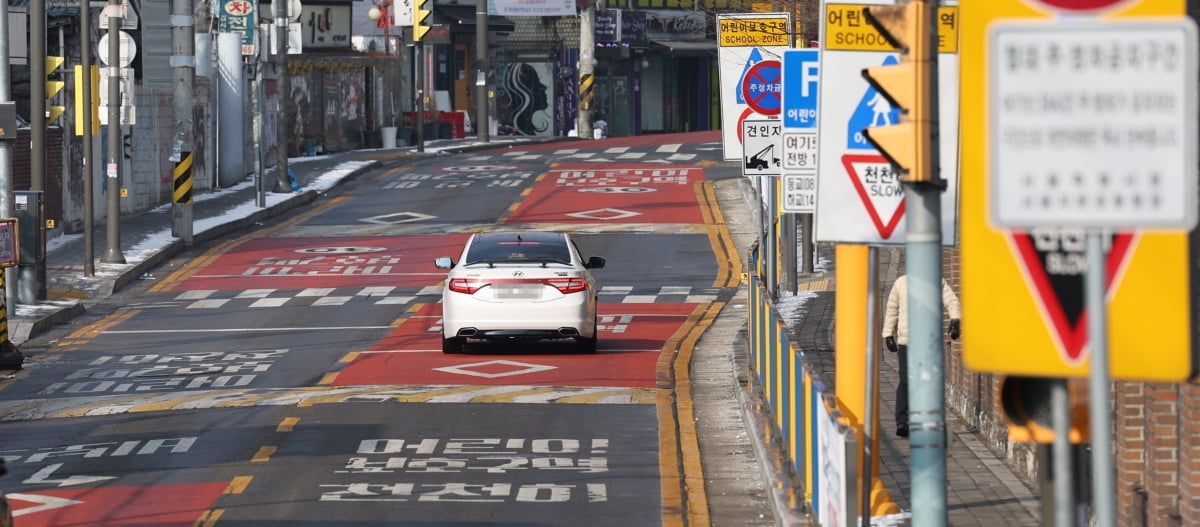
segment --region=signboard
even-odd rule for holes
[[[27,24],[28,16],[25,8],[10,5],[8,16],[8,41],[10,60],[11,65],[23,65],[27,64],[28,56],[28,35]]]
[[[0,102],[0,139],[17,139],[17,123],[15,102]]]
[[[784,176],[781,208],[784,213],[815,213],[816,203],[818,147],[817,116],[819,85],[819,51],[815,49],[785,50],[783,57],[783,76],[785,80],[782,91],[783,161]]]
[[[995,0],[975,3],[963,13],[960,32],[962,36],[962,125],[961,280],[964,320],[972,328],[962,334],[964,364],[972,370],[1015,375],[1057,377],[1087,377],[1090,367],[1087,339],[1087,314],[1083,296],[1085,265],[1083,228],[1058,226],[1011,230],[990,223],[994,161],[995,123],[989,123],[990,104],[1005,104],[992,90],[999,88],[1010,94],[1022,93],[1014,87],[1003,87],[989,53],[989,26],[1011,23],[1044,23],[1047,38],[1058,35],[1075,43],[1079,38],[1065,29],[1064,15],[1074,15],[1069,25],[1111,24],[1110,44],[1096,49],[1133,51],[1121,45],[1134,43],[1116,30],[1143,17],[1184,17],[1183,4],[1168,0],[1129,0],[1117,2]],[[1108,239],[1106,272],[1109,367],[1112,379],[1160,382],[1182,382],[1192,377],[1197,362],[1192,350],[1190,319],[1192,312],[1188,238],[1185,232],[1118,230]],[[1142,85],[1136,74],[1124,74],[1119,80],[1087,87],[1093,93],[1123,93],[1124,89]],[[1133,158],[1114,166],[1142,161],[1148,165],[1161,162],[1125,143],[1118,147]],[[1111,122],[1127,130],[1132,123],[1126,112],[1114,105]],[[1197,52],[1193,43],[1176,55],[1180,59]],[[1176,86],[1158,86],[1163,95],[1178,92]],[[1085,16],[1104,15],[1103,21],[1078,18],[1080,8]],[[1086,115],[1069,118],[1072,123],[1091,123]],[[1033,128],[1046,125],[1032,116],[1027,119]],[[1174,38],[1170,31],[1145,42]],[[1036,53],[1040,39],[1026,42]]]
[[[1195,93],[1198,75],[1196,54],[1184,51],[1197,49],[1196,25],[1189,18],[1174,21],[1078,23],[1064,26],[1041,23],[996,23],[991,26],[988,88],[997,103],[990,106],[990,216],[996,226],[1015,228],[1035,226],[1136,227],[1191,227],[1195,225],[1197,212],[1197,120]]]
[[[488,0],[488,9],[489,15],[496,15],[509,17],[516,16],[540,17],[545,16],[576,16],[576,2],[572,0]]]
[[[781,132],[781,122],[777,120],[748,120],[743,123],[742,131],[743,135],[742,143],[743,147],[742,159],[743,173],[747,176],[777,176],[782,175]]]
[[[351,46],[351,18],[352,12],[351,5],[307,5],[302,3],[302,11],[300,21],[302,29],[302,45],[304,49],[321,48],[347,48]]]
[[[837,90],[820,90],[818,112],[820,116],[817,189],[818,194],[815,239],[820,242],[902,245],[905,240],[905,212],[904,193],[894,168],[862,135],[863,128],[898,123],[901,114],[862,77],[862,70],[869,67],[899,63],[896,50],[878,51],[872,43],[883,38],[860,15],[868,5],[892,4],[886,0],[877,0],[869,3],[826,5],[822,24],[820,73],[824,86],[837,85]],[[944,51],[938,55],[939,81],[938,87],[940,175],[948,184],[941,196],[941,229],[943,246],[954,246],[957,240],[958,92],[958,56]],[[958,8],[950,5],[939,20],[938,35],[944,43],[956,35]],[[840,43],[830,40],[839,34],[863,35],[863,26],[879,37],[843,38]],[[944,44],[940,49],[958,49]]]
[[[254,55],[256,51],[255,43],[256,13],[255,3],[248,0],[221,0],[219,15],[218,32],[237,33],[241,35],[242,45],[242,55]]]
[[[748,119],[762,119],[774,114],[763,113],[758,110],[774,111],[778,115],[781,103],[776,92],[769,91],[777,88],[782,81],[777,74],[782,53],[789,47],[791,22],[789,13],[751,13],[718,15],[718,55],[720,66],[720,90],[723,155],[728,161],[741,157],[741,124]],[[774,68],[758,64],[764,62],[774,62]],[[746,100],[748,91],[751,101]]]
[[[134,70],[130,68],[121,68],[119,83],[120,102],[121,106],[119,113],[120,126],[136,124],[136,116]],[[99,68],[99,80],[101,88],[97,94],[99,98],[98,114],[101,126],[109,124],[109,92],[108,88],[109,68]]]
[[[20,259],[18,228],[18,222],[17,218],[0,218],[0,267],[11,267],[17,265]]]
[[[617,9],[602,9],[596,11],[594,27],[594,41],[598,43],[605,42],[620,42],[621,16],[621,10]]]

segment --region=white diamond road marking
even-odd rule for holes
[[[610,208],[603,208],[566,214],[569,216],[585,219],[606,220],[616,220],[628,218],[641,215],[641,213]]]
[[[558,369],[554,366],[530,364],[505,360],[494,360],[483,362],[466,364],[446,367],[434,368],[434,370],[455,374],[459,374],[487,378],[497,378]],[[471,370],[467,369],[487,366],[500,365],[512,366],[516,369],[504,372],[492,373]]]
[[[393,225],[428,220],[436,218],[435,216],[413,212],[401,212],[390,214],[359,219],[363,222],[384,225]]]

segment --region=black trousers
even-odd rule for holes
[[[907,428],[909,422],[908,409],[908,384],[907,345],[899,345],[897,354],[899,363],[899,381],[897,385],[896,398],[894,403],[895,415],[895,422],[897,427],[903,427]]]

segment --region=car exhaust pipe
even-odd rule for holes
[[[572,328],[560,328],[558,331],[559,335],[563,337],[575,337],[579,335],[578,329]]]
[[[462,337],[474,337],[479,331],[475,328],[462,328],[457,332],[457,336]]]

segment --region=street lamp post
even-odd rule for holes
[[[385,45],[385,54],[391,56],[390,35],[390,27],[392,24],[391,1],[385,0],[383,4],[371,7],[367,14],[369,19],[377,23],[383,30]],[[380,22],[381,18],[384,21]]]

